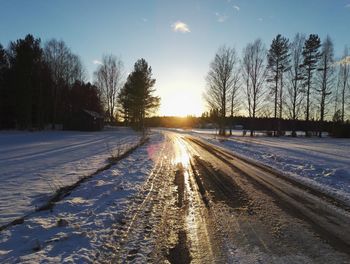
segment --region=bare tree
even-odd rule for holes
[[[291,57],[291,66],[287,73],[288,84],[287,89],[287,108],[288,116],[294,121],[300,117],[301,107],[303,99],[303,92],[302,83],[303,77],[302,70],[300,66],[303,62],[303,47],[305,40],[305,36],[297,33],[294,38],[293,42],[292,42],[290,47]],[[292,132],[292,136],[296,136],[296,132],[294,129]]]
[[[104,55],[102,59],[101,65],[99,65],[97,70],[95,73],[95,79],[96,85],[99,89],[102,95],[103,102],[104,102],[107,115],[108,119],[110,123],[114,123],[116,118],[116,105],[119,91],[122,85],[122,81],[124,76],[123,68],[123,64],[121,60],[113,55]]]
[[[343,56],[342,57],[339,63],[338,81],[338,85],[340,89],[341,97],[341,107],[340,111],[341,117],[341,121],[344,122],[345,120],[345,114],[346,94],[347,92],[350,88],[350,58],[347,47],[345,47]]]
[[[319,84],[318,88],[314,88],[319,95],[318,102],[319,102],[320,118],[319,120],[322,122],[324,121],[327,110],[327,105],[329,101],[328,99],[331,94],[334,87],[334,76],[335,70],[333,44],[331,39],[328,35],[322,44],[321,53],[318,70],[318,80]],[[320,138],[322,136],[322,132],[320,129],[319,134]]]
[[[256,118],[257,114],[260,110],[264,93],[264,83],[266,79],[266,69],[265,60],[267,52],[260,38],[251,43],[248,44],[243,51],[242,69],[244,78],[245,85],[246,85],[245,89],[247,98],[247,102],[249,117]],[[254,131],[255,130],[251,129],[251,136],[254,136]]]
[[[233,117],[239,110],[241,102],[240,97],[240,93],[241,85],[240,80],[241,76],[240,69],[237,67],[235,67],[233,72],[232,81],[232,87],[230,95],[230,99],[231,103],[230,108],[230,116],[231,120],[230,125],[230,135],[232,135],[233,121]]]
[[[68,82],[70,86],[74,84],[77,81],[83,82],[86,81],[86,73],[85,69],[82,64],[81,60],[79,56],[71,53],[68,57],[68,68],[70,69],[66,77]]]
[[[69,86],[73,85],[75,81],[85,81],[85,72],[80,59],[77,55],[73,54],[70,49],[66,46],[65,42],[61,40],[52,39],[46,43],[44,49],[44,58],[49,67],[51,71],[51,77],[53,81],[52,93],[53,97],[53,111],[52,123],[54,128],[55,124],[57,120],[57,114],[59,106],[60,99],[62,95],[62,91],[63,87]]]
[[[223,46],[217,52],[214,59],[211,63],[209,72],[206,78],[207,84],[207,89],[204,97],[208,104],[211,109],[219,109],[219,127],[220,125],[219,134],[224,136],[225,132],[224,124],[226,115],[230,101],[232,102],[232,94],[232,90],[235,84],[237,85],[236,81],[235,68],[237,61],[236,53],[234,48],[230,48]]]
[[[261,108],[259,114],[260,117],[266,118],[270,118],[274,116],[274,112],[269,104],[264,104]]]

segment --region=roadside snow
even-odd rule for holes
[[[12,220],[34,210],[38,206],[42,205],[52,193],[59,188],[76,182],[80,177],[91,174],[106,164],[106,159],[112,155],[116,155],[118,151],[124,151],[137,143],[139,138],[138,134],[127,128],[117,128],[96,132],[53,131],[31,132],[20,132],[10,131],[0,132],[0,225],[6,224]]]
[[[154,167],[154,160],[164,139],[163,134],[152,134],[150,143],[138,148],[126,158],[120,161],[109,169],[96,175],[83,183],[62,201],[58,202],[52,211],[37,212],[32,215],[22,224],[10,227],[0,233],[0,263],[10,263],[93,263],[99,256],[101,247],[105,246],[114,230],[114,224],[124,224],[126,211],[136,194],[142,191],[142,187]]]
[[[192,134],[200,137],[212,143],[230,150],[244,157],[257,161],[281,171],[287,175],[305,184],[313,186],[323,191],[343,199],[350,201],[350,139],[321,138],[308,138],[300,137],[296,138],[288,137],[281,137],[277,138],[260,136],[252,138],[248,136],[244,137],[240,135],[236,135],[223,139],[212,134],[193,131]]]

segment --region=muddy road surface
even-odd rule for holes
[[[350,263],[350,208],[342,202],[291,180],[275,171],[250,161],[239,158],[232,153],[209,144],[192,136],[164,130],[165,138],[155,161],[155,166],[148,179],[125,213],[115,226],[100,256],[102,262],[119,263],[334,263]]]

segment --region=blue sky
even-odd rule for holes
[[[130,72],[135,61],[143,56],[153,68],[154,76],[157,80],[156,89],[162,100],[161,114],[200,114],[204,109],[205,105],[202,99],[202,94],[205,88],[205,76],[216,50],[222,45],[234,46],[239,54],[247,43],[259,37],[263,40],[267,47],[279,32],[291,39],[298,31],[306,34],[317,33],[323,39],[328,34],[333,38],[336,56],[340,56],[346,44],[350,46],[350,0],[205,0],[201,1],[135,0],[94,1],[90,0],[65,0],[59,1],[41,0],[23,1],[13,0],[0,0],[0,44],[7,46],[9,41],[24,37],[28,33],[41,38],[43,42],[51,38],[63,39],[71,49],[81,57],[91,80],[97,65],[92,62],[100,60],[102,55],[112,53],[120,57],[124,61],[126,73]],[[182,22],[176,30],[174,28],[176,22]]]

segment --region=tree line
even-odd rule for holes
[[[52,39],[42,44],[40,39],[28,34],[25,38],[10,42],[6,50],[0,43],[0,129],[43,129],[49,127],[55,128],[56,124],[63,124],[77,113],[83,110],[94,111],[104,116],[107,123],[114,124],[119,118],[123,118],[126,123],[138,129],[143,129],[144,118],[160,105],[160,98],[153,95],[155,81],[152,77],[152,69],[144,59],[139,60],[134,64],[134,69],[124,82],[124,70],[122,61],[113,55],[104,55],[94,75],[94,83],[86,82],[87,75],[79,56],[73,53],[63,40]]]
[[[299,33],[291,40],[279,34],[273,39],[268,50],[260,38],[246,45],[240,58],[234,48],[224,46],[219,48],[213,60],[210,64],[210,68],[206,78],[207,86],[204,97],[210,109],[204,116],[215,116],[220,128],[218,133],[225,134],[226,117],[233,117],[238,115],[239,110],[243,110],[252,122],[258,117],[269,118],[273,120],[273,135],[277,136],[283,133],[281,126],[282,120],[287,119],[295,123],[301,120],[321,124],[326,120],[332,120],[338,123],[344,123],[348,120],[350,107],[349,103],[350,85],[350,62],[349,51],[346,46],[342,57],[337,61],[334,56],[333,42],[328,35],[322,42],[317,34],[311,34],[307,37]],[[318,129],[318,135],[322,136],[322,125],[312,128],[306,124],[304,131],[308,137],[311,131]],[[292,129],[292,135],[296,137],[296,129]],[[250,135],[254,134],[253,128]]]
[[[170,116],[153,116],[146,119],[146,125],[150,127],[180,128],[184,129],[201,128],[212,129],[219,128],[213,123],[217,121],[219,112],[215,111],[204,112],[201,117],[191,116],[182,117]],[[273,136],[274,122],[274,117],[258,117],[254,119],[244,116],[234,116],[232,118],[227,116],[225,124],[229,128],[241,130],[242,134],[244,134],[250,130],[259,131],[259,132],[269,136]],[[290,135],[290,133],[284,133],[294,130],[299,131],[303,131],[305,130],[317,132],[319,128],[320,123],[316,121],[312,121],[285,119],[281,119],[279,124],[283,135]],[[342,124],[337,122],[329,121],[324,121],[322,124],[322,131],[328,132],[330,136],[337,137],[350,137],[350,123],[346,123]],[[236,125],[233,127],[229,127],[232,123]],[[316,126],[316,130],[314,130]]]

